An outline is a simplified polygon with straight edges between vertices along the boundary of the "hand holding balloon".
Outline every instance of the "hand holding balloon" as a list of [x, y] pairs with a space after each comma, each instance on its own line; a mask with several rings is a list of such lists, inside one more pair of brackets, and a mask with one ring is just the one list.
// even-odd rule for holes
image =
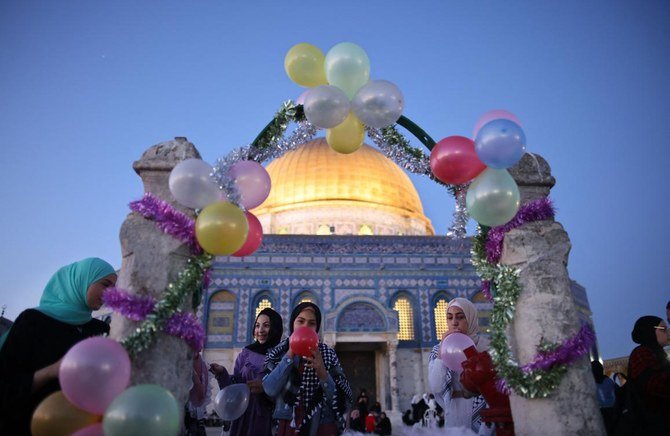
[[320, 380], [325, 381], [328, 375], [320, 352], [318, 346], [312, 350], [312, 355], [305, 357], [307, 361], [306, 366], [314, 369], [317, 376]]

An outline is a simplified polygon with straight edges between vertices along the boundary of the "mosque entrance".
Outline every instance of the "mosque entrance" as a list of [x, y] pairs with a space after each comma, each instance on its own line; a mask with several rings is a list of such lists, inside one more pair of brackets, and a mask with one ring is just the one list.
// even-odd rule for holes
[[352, 389], [354, 403], [364, 388], [368, 397], [368, 407], [372, 406], [377, 400], [377, 386], [376, 361], [377, 345], [373, 343], [338, 343], [336, 346], [336, 351], [341, 364]]

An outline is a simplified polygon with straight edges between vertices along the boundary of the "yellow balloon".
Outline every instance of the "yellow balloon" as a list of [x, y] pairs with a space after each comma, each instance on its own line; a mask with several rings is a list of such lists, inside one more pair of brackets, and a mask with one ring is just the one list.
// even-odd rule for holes
[[229, 202], [217, 202], [209, 205], [202, 210], [196, 219], [195, 228], [197, 240], [203, 249], [207, 252], [214, 255], [228, 255], [234, 253], [239, 250], [246, 241], [248, 230], [248, 221], [243, 211], [235, 205]]
[[61, 391], [57, 391], [44, 399], [38, 406], [33, 414], [31, 424], [31, 432], [33, 436], [61, 436], [70, 435], [78, 430], [96, 423], [101, 422], [102, 417], [94, 414], [89, 413], [76, 407], [69, 402]]
[[292, 47], [286, 54], [284, 64], [285, 70], [288, 76], [297, 84], [306, 87], [312, 87], [322, 85], [327, 85], [327, 81], [324, 66], [325, 56], [319, 48], [313, 45], [306, 43], [300, 43]]
[[326, 138], [327, 142], [332, 149], [343, 154], [348, 154], [354, 152], [360, 148], [363, 143], [365, 133], [364, 126], [354, 113], [350, 112], [346, 119], [342, 123], [331, 129], [327, 129]]

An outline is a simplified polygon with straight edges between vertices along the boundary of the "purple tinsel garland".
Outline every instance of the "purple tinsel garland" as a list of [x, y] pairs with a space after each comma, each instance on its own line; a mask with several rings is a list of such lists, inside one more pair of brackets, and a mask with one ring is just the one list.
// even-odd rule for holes
[[489, 263], [498, 263], [502, 255], [502, 249], [505, 234], [509, 231], [529, 222], [546, 220], [554, 217], [555, 211], [551, 200], [547, 198], [542, 198], [525, 204], [520, 208], [514, 218], [504, 225], [495, 227], [489, 230], [485, 247], [486, 249], [487, 259]]
[[482, 280], [481, 285], [481, 292], [482, 292], [489, 302], [494, 302], [493, 297], [491, 293], [490, 285], [490, 281], [486, 280]]
[[148, 219], [155, 221], [155, 225], [163, 232], [172, 236], [189, 246], [191, 252], [197, 255], [202, 253], [202, 249], [198, 243], [195, 234], [195, 221], [182, 212], [177, 210], [171, 205], [150, 193], [146, 193], [142, 199], [129, 204], [130, 209]]
[[564, 340], [562, 344], [555, 349], [550, 351], [538, 353], [533, 361], [521, 367], [521, 370], [526, 373], [537, 370], [547, 370], [557, 365], [563, 365], [571, 363], [577, 360], [587, 353], [595, 341], [595, 334], [588, 324], [583, 324], [578, 333], [571, 337]]
[[142, 321], [153, 311], [155, 304], [155, 299], [150, 296], [144, 296], [130, 295], [128, 292], [115, 287], [110, 287], [103, 293], [102, 300], [104, 304], [113, 310], [120, 313], [125, 317], [134, 321]]
[[183, 312], [177, 312], [170, 317], [167, 321], [164, 328], [165, 332], [173, 336], [183, 339], [195, 351], [201, 351], [204, 345], [205, 333], [203, 327], [197, 318], [193, 313]]

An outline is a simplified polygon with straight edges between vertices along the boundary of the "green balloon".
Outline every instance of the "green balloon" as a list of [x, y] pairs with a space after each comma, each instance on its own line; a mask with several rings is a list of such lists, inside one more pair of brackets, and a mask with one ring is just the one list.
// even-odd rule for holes
[[370, 61], [365, 51], [359, 46], [352, 43], [344, 42], [336, 45], [330, 49], [326, 55], [324, 65], [327, 79], [330, 85], [339, 87], [348, 97], [351, 100], [359, 89], [369, 81], [370, 73]]
[[130, 387], [114, 399], [105, 412], [103, 420], [103, 429], [106, 436], [147, 436], [151, 435], [160, 436], [178, 435], [180, 430], [180, 409], [174, 396], [167, 390], [161, 386], [153, 384], [144, 384]]
[[510, 221], [516, 214], [520, 205], [520, 193], [516, 183], [507, 170], [488, 168], [473, 180], [466, 194], [466, 203], [469, 215], [480, 224], [491, 227], [503, 225]]

